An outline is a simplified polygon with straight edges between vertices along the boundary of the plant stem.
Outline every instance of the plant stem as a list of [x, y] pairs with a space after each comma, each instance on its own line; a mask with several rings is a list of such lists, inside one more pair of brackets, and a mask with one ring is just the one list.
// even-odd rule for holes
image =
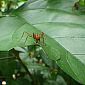
[[20, 63], [23, 67], [27, 73], [30, 77], [32, 81], [32, 84], [35, 85], [36, 85], [36, 82], [34, 82], [34, 79], [32, 75], [29, 71], [28, 69], [22, 61], [19, 56], [19, 52], [14, 49], [10, 50], [13, 52], [15, 56], [19, 61]]

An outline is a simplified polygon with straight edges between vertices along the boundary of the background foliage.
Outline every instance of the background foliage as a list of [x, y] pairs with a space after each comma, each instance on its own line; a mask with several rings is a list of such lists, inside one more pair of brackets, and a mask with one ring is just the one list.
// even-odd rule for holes
[[[27, 0], [29, 1], [24, 0], [20, 0], [14, 1], [16, 0], [11, 1], [12, 4], [10, 6], [10, 2], [9, 0], [5, 1], [4, 7], [0, 2], [0, 11], [1, 9], [0, 16], [0, 51], [1, 65], [0, 63], [1, 75], [1, 79], [3, 80], [7, 80], [8, 84], [9, 85], [21, 85], [25, 82], [29, 83], [29, 85], [34, 84], [32, 85], [42, 85], [42, 80], [43, 82], [44, 80], [43, 84], [47, 85], [48, 84], [61, 85], [59, 84], [63, 83], [63, 85], [67, 85], [63, 78], [59, 75], [58, 74], [57, 69], [58, 71], [59, 67], [66, 73], [78, 82], [82, 84], [85, 84], [85, 76], [84, 78], [85, 70], [85, 61], [84, 63], [85, 57], [85, 51], [84, 53], [85, 47], [84, 43], [85, 39], [85, 33], [84, 35], [85, 29], [85, 22], [84, 24], [85, 18], [84, 14], [85, 12], [85, 5], [84, 0], [80, 0], [80, 1], [77, 5], [77, 10], [75, 5], [77, 1], [71, 0]], [[44, 46], [41, 41], [38, 46], [34, 45], [35, 41], [31, 36], [30, 38], [27, 34], [23, 35], [23, 32], [28, 32], [29, 35], [32, 35], [34, 33], [39, 33], [44, 32], [45, 44]], [[16, 77], [12, 78], [13, 73]], [[10, 56], [12, 59], [8, 60]], [[6, 60], [3, 60], [5, 56]], [[3, 68], [7, 69], [3, 71]], [[41, 79], [39, 83], [38, 79]], [[26, 38], [27, 36], [28, 36], [27, 41]], [[2, 7], [3, 8], [5, 9], [3, 11]], [[20, 78], [18, 80], [17, 76], [18, 77]], [[35, 77], [36, 75], [36, 79], [35, 81]], [[25, 39], [26, 40], [26, 44], [25, 41]], [[19, 75], [16, 74], [20, 73], [19, 74]], [[28, 76], [29, 73], [30, 76]], [[35, 82], [37, 81], [37, 84]]]

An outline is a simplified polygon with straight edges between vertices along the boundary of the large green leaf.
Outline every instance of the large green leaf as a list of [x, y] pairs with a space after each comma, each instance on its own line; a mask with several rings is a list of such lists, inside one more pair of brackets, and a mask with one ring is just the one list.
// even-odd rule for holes
[[[0, 19], [0, 40], [0, 50], [8, 50], [16, 46], [29, 45], [34, 43], [34, 41], [32, 37], [28, 37], [28, 38], [25, 44], [24, 42], [26, 39], [27, 35], [24, 35], [21, 39], [23, 32], [28, 32], [31, 36], [33, 33], [39, 33], [43, 31], [45, 34], [45, 44], [47, 45], [41, 45], [45, 51], [49, 58], [53, 59], [53, 60], [57, 61], [58, 65], [66, 72], [76, 80], [83, 84], [85, 84], [85, 76], [84, 78], [85, 72], [85, 61], [84, 63], [85, 57], [85, 51], [84, 53], [85, 47], [84, 43], [85, 39], [85, 33], [84, 35], [85, 27], [84, 23], [85, 19], [85, 16], [83, 15], [76, 15], [74, 11], [72, 11], [72, 7], [74, 2], [73, 0], [53, 0], [55, 1], [49, 0], [36, 0], [28, 4], [28, 6], [23, 8], [23, 6], [16, 11], [17, 14], [18, 12], [18, 17], [5, 17]], [[33, 25], [31, 25], [27, 23], [31, 23]], [[24, 10], [21, 10], [22, 9]]]
[[[84, 43], [85, 39], [85, 33], [84, 35], [85, 30], [85, 26], [84, 19], [85, 21], [85, 16], [80, 14], [76, 15], [74, 11], [72, 11], [72, 7], [74, 2], [73, 0], [57, 0], [51, 1], [53, 0], [48, 0], [48, 3], [47, 0], [37, 0], [39, 1], [34, 1], [34, 2], [29, 4], [28, 7], [29, 8], [23, 11], [25, 12], [18, 12], [19, 16], [23, 17], [27, 22], [29, 22], [39, 30], [40, 30], [47, 34], [50, 37], [46, 37], [45, 40], [46, 46], [43, 47], [48, 56], [48, 58], [50, 54], [50, 58], [54, 60], [57, 60], [58, 65], [66, 72], [76, 80], [83, 84], [85, 84], [85, 76], [84, 78], [85, 72], [85, 61], [84, 63], [85, 57], [85, 47]], [[42, 1], [42, 4], [38, 5], [37, 4], [41, 3]], [[57, 54], [59, 56], [56, 58]]]

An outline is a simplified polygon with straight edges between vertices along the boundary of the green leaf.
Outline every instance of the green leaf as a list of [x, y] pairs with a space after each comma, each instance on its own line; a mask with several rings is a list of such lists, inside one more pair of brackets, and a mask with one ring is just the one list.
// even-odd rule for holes
[[[18, 12], [18, 15], [22, 17], [28, 22], [29, 22], [39, 30], [45, 33], [46, 34], [45, 39], [46, 46], [42, 46], [49, 58], [54, 59], [52, 60], [57, 60], [57, 64], [68, 74], [72, 77], [79, 82], [83, 84], [85, 84], [85, 76], [84, 78], [85, 72], [85, 61], [84, 63], [85, 57], [84, 58], [85, 53], [85, 44], [84, 46], [85, 38], [85, 25], [84, 20], [85, 22], [85, 16], [80, 14], [76, 15], [72, 10], [72, 8], [74, 1], [72, 0], [69, 1], [65, 0], [57, 0], [51, 1], [53, 0], [48, 0], [48, 2], [47, 2], [43, 0], [42, 1], [43, 6], [39, 5], [40, 6], [36, 5], [41, 1], [39, 0], [32, 3], [28, 4], [28, 8], [30, 8], [23, 11], [25, 12]], [[59, 55], [58, 56], [58, 57], [55, 56]], [[41, 9], [42, 8], [44, 9]]]
[[[24, 21], [25, 20], [18, 18], [20, 17], [4, 17], [0, 19], [0, 28], [1, 26], [0, 31], [0, 49], [1, 51], [5, 50], [9, 50], [14, 47], [17, 46], [22, 46], [23, 44], [23, 46], [27, 43], [28, 45], [27, 41], [25, 44], [26, 37], [29, 35], [25, 34], [24, 36], [23, 33], [23, 32], [27, 32], [31, 35], [34, 33], [32, 32], [36, 32], [35, 28], [29, 24]], [[34, 39], [29, 37], [28, 39], [29, 45], [33, 43], [34, 40], [31, 39]], [[32, 31], [31, 29], [32, 27]], [[23, 35], [23, 37], [21, 36]]]
[[[22, 27], [20, 26], [24, 24], [23, 20], [22, 22], [16, 17], [2, 17], [4, 18], [0, 18], [0, 28], [1, 26], [0, 31], [0, 50], [7, 50], [11, 47], [9, 46], [14, 44], [10, 43], [12, 42], [12, 35], [17, 28]], [[20, 23], [17, 23], [18, 22]]]

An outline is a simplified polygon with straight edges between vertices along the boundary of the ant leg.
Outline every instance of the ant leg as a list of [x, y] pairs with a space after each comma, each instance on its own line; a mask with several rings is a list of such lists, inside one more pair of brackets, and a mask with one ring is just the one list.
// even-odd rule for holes
[[44, 36], [43, 35], [41, 36], [42, 40], [42, 44], [46, 44], [44, 42]]
[[25, 33], [24, 31], [19, 41], [22, 39]]
[[25, 44], [27, 40], [29, 35], [28, 34], [24, 43]]
[[32, 37], [32, 35], [27, 32], [24, 33], [28, 34], [29, 37]]
[[37, 45], [38, 42], [39, 41], [35, 39]]
[[43, 44], [45, 44], [44, 41], [44, 37], [42, 37], [43, 41]]
[[42, 31], [41, 35], [42, 41], [43, 39], [43, 44], [45, 44], [44, 41], [44, 33]]
[[[27, 32], [23, 32], [23, 33], [20, 40], [22, 39], [25, 34], [27, 34], [27, 35], [26, 39], [29, 35], [29, 37], [33, 37]], [[26, 40], [25, 39], [25, 41], [26, 41]]]
[[38, 38], [37, 43], [40, 43], [40, 39], [39, 40]]

